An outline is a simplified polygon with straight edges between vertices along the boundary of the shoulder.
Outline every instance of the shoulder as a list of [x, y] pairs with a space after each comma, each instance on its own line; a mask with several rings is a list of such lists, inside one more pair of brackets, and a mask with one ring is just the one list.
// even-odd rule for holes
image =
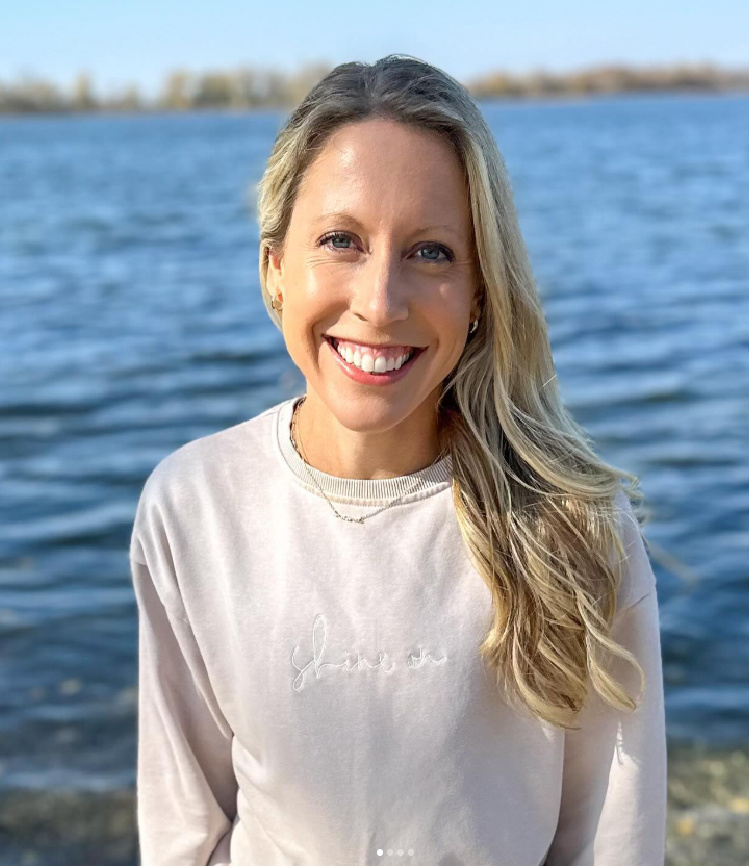
[[207, 435], [188, 441], [161, 459], [149, 476], [144, 487], [163, 492], [165, 488], [176, 490], [201, 480], [205, 471], [223, 471], [230, 472], [239, 468], [238, 462], [245, 466], [267, 460], [272, 442], [271, 438], [275, 417], [280, 408], [280, 403], [247, 420]]
[[271, 455], [273, 424], [280, 404], [264, 411], [250, 419], [219, 431], [188, 441], [162, 458], [152, 470], [143, 487], [142, 496], [159, 500], [171, 496], [186, 496], [215, 476], [230, 475], [238, 470], [249, 471], [260, 468]]
[[635, 604], [650, 592], [656, 592], [656, 579], [649, 558], [640, 520], [625, 490], [620, 487], [614, 501], [617, 517], [617, 530], [622, 546], [622, 551], [614, 551], [615, 560], [621, 561], [621, 580], [617, 600], [617, 610], [621, 611]]
[[276, 417], [284, 403], [279, 403], [244, 421], [213, 433], [190, 440], [162, 457], [154, 467], [144, 482], [137, 505], [131, 541], [131, 556], [142, 561], [143, 555], [139, 540], [147, 533], [152, 534], [175, 514], [187, 515], [208, 492], [229, 488], [239, 476], [259, 478], [268, 473], [273, 457], [272, 451]]

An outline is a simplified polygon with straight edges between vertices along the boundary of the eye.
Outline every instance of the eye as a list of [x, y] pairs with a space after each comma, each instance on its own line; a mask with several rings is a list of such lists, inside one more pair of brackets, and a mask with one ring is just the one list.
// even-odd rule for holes
[[[443, 245], [438, 243], [428, 243], [421, 246], [417, 251], [418, 252], [425, 250], [435, 250], [442, 253], [444, 257], [443, 259], [427, 257], [422, 259], [423, 261], [437, 264], [453, 261], [454, 255], [450, 249]], [[345, 241], [351, 241], [352, 239], [349, 233], [337, 231], [329, 233], [319, 240], [319, 245], [324, 246], [331, 242], [341, 239]], [[350, 247], [332, 247], [341, 251], [348, 251], [352, 248]]]
[[[438, 252], [442, 252], [445, 257], [444, 261], [450, 262], [454, 259], [454, 255], [448, 248], [441, 244], [433, 243], [422, 246], [419, 250], [419, 252], [430, 249], [435, 250]], [[436, 263], [440, 263], [440, 260], [435, 258], [426, 258], [425, 261]]]
[[[344, 232], [331, 232], [322, 238], [319, 243], [320, 246], [326, 245], [328, 242], [339, 239], [347, 240], [351, 240], [351, 236]], [[347, 250], [351, 247], [344, 248], [337, 248]]]

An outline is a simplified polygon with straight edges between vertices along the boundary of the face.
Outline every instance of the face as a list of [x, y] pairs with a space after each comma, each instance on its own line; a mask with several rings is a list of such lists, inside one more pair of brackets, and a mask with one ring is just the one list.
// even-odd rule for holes
[[[467, 339], [469, 325], [479, 312], [476, 263], [468, 193], [459, 159], [449, 144], [437, 135], [383, 119], [372, 119], [340, 127], [307, 170], [294, 206], [282, 255], [269, 254], [267, 290], [282, 301], [282, 327], [287, 349], [307, 381], [308, 394], [334, 414], [340, 423], [351, 430], [385, 430], [401, 425], [401, 432], [412, 432], [415, 424], [433, 419], [440, 386], [459, 360]], [[358, 344], [416, 347], [421, 350], [396, 375], [389, 374], [374, 382], [375, 374], [352, 370], [336, 354], [328, 339], [329, 335]]]

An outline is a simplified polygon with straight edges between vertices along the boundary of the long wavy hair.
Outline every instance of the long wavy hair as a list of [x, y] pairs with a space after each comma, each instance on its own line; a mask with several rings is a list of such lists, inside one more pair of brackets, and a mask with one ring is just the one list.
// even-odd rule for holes
[[633, 663], [644, 687], [646, 675], [634, 655], [611, 639], [624, 552], [621, 510], [614, 501], [624, 488], [638, 527], [644, 523], [638, 477], [602, 461], [593, 450], [592, 441], [563, 406], [539, 295], [521, 233], [504, 160], [478, 106], [463, 85], [444, 72], [410, 55], [392, 54], [374, 63], [350, 62], [339, 65], [317, 83], [291, 114], [278, 134], [257, 191], [260, 253], [260, 282], [267, 311], [280, 330], [281, 322], [266, 288], [269, 249], [282, 252], [297, 192], [306, 170], [338, 127], [377, 116], [441, 135], [453, 146], [463, 166], [469, 197], [482, 292], [480, 322], [450, 375], [443, 381], [438, 407], [440, 445], [453, 457], [453, 499], [460, 529], [473, 562], [492, 593], [492, 621], [479, 650], [510, 703], [559, 728], [571, 729], [592, 685], [605, 702], [619, 709], [636, 710], [637, 704], [605, 670], [605, 651]]

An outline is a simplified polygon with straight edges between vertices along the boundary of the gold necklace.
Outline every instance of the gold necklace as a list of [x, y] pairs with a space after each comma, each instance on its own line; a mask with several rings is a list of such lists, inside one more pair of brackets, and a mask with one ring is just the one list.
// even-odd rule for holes
[[298, 435], [297, 426], [297, 410], [306, 399], [306, 395], [295, 406], [292, 414], [291, 435], [292, 444], [295, 450], [302, 460], [308, 474], [336, 515], [343, 520], [359, 524], [363, 524], [366, 519], [375, 515], [393, 506], [408, 494], [415, 491], [418, 487], [423, 485], [421, 478], [412, 489], [406, 491], [393, 500], [389, 503], [373, 512], [359, 517], [352, 517], [340, 514], [333, 505], [326, 495], [324, 491], [310, 470], [308, 462], [303, 453], [303, 447], [301, 441], [301, 437], [299, 437], [299, 447], [297, 447], [296, 440]]

